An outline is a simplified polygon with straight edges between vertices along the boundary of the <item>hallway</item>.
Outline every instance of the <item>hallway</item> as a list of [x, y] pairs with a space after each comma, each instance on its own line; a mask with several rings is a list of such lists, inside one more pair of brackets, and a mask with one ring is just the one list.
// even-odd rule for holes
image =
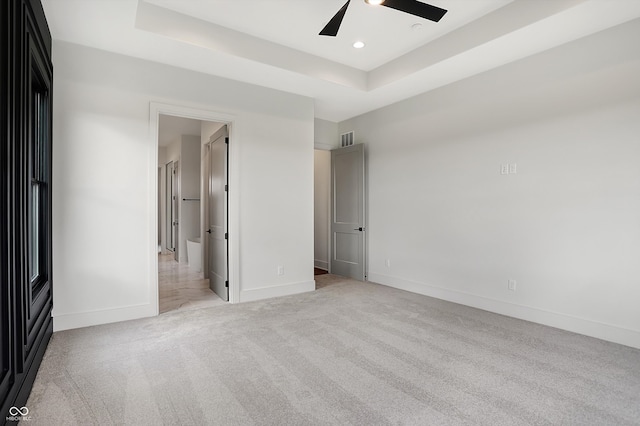
[[158, 258], [159, 308], [160, 314], [176, 310], [182, 310], [195, 309], [227, 304], [209, 289], [209, 280], [203, 278], [203, 272], [196, 272], [186, 264], [176, 262], [173, 257], [172, 253], [169, 254], [160, 254]]

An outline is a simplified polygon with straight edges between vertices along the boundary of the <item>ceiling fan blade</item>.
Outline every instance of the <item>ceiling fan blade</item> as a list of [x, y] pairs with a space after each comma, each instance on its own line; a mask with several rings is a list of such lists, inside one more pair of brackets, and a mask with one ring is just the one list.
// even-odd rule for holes
[[447, 13], [447, 10], [415, 0], [385, 0], [381, 5], [427, 19], [432, 21], [437, 22]]
[[332, 36], [336, 36], [340, 27], [342, 21], [344, 17], [348, 7], [350, 3], [350, 0], [348, 0], [342, 7], [333, 17], [322, 30], [318, 35]]

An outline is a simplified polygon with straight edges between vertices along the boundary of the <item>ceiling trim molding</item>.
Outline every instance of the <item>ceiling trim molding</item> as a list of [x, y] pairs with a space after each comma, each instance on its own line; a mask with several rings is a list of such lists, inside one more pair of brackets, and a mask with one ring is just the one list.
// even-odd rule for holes
[[135, 23], [135, 28], [189, 44], [262, 63], [322, 80], [365, 91], [367, 87], [367, 72], [275, 43], [161, 7], [139, 0]]
[[[210, 50], [260, 63], [298, 74], [366, 92], [371, 92], [400, 81], [415, 74], [419, 75], [432, 68], [440, 70], [449, 63], [459, 64], [461, 58], [477, 58], [478, 52], [486, 52], [486, 48], [500, 46], [505, 37], [520, 33], [524, 28], [545, 28], [545, 21], [559, 14], [574, 13], [578, 16], [591, 9], [598, 8], [598, 0], [558, 0], [543, 2], [533, 2], [529, 0], [516, 0], [501, 7], [472, 22], [386, 63], [368, 72], [256, 37], [162, 7], [139, 0], [134, 28]], [[523, 55], [511, 55], [515, 60], [557, 45], [557, 41], [548, 46], [541, 35], [541, 40], [522, 44], [533, 47], [522, 49]], [[471, 75], [484, 66], [470, 68]], [[452, 74], [469, 74], [458, 70], [453, 70]], [[612, 25], [625, 20], [619, 17]], [[588, 28], [580, 36], [588, 35]], [[504, 65], [508, 60], [495, 65]]]
[[527, 26], [532, 25], [560, 12], [573, 7], [588, 0], [558, 0], [543, 2], [533, 2], [529, 0], [516, 0], [474, 21], [381, 66], [369, 72], [368, 79], [368, 90], [372, 90], [394, 82], [409, 75], [427, 68], [505, 36]]
[[[376, 68], [362, 69], [321, 56], [325, 50], [310, 46], [311, 54], [302, 47], [289, 47], [259, 36], [259, 31], [252, 35], [204, 20], [207, 15], [215, 22], [215, 15], [205, 13], [187, 15], [162, 4], [184, 5], [183, 0], [42, 0], [55, 43], [65, 42], [141, 59], [314, 99], [316, 117], [337, 122], [380, 108], [523, 59], [623, 24], [633, 20], [636, 28], [640, 23], [640, 0], [615, 0], [616, 7], [611, 7], [612, 0], [553, 0], [536, 2], [531, 0], [486, 0], [494, 4], [502, 4], [474, 19], [459, 22], [448, 32]], [[594, 55], [601, 49], [615, 49], [633, 53], [633, 40], [624, 38], [611, 42], [611, 46], [594, 45]], [[298, 2], [298, 11], [310, 22], [316, 18], [309, 15], [305, 2]], [[203, 0], [202, 7], [215, 8], [216, 1]], [[266, 4], [268, 0], [247, 0], [253, 4]], [[263, 7], [264, 19], [269, 20], [269, 9]], [[310, 0], [309, 4], [324, 4], [326, 0]], [[238, 2], [230, 3], [238, 13]], [[292, 26], [291, 37], [297, 34]]]

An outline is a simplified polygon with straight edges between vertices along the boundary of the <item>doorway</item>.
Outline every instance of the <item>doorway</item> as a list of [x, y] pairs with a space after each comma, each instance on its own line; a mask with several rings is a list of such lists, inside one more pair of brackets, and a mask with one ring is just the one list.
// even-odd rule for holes
[[[365, 175], [365, 167], [364, 144], [358, 144], [331, 150], [314, 150], [314, 274], [318, 288], [319, 282], [317, 276], [328, 273], [362, 281], [366, 280]], [[319, 281], [324, 281], [330, 278], [326, 277]]]
[[314, 152], [314, 276], [318, 275], [322, 275], [330, 272], [330, 225], [331, 177], [331, 152], [328, 150], [315, 149]]
[[[157, 155], [153, 160], [159, 164], [160, 175], [156, 179], [158, 200], [153, 200], [161, 206], [155, 216], [157, 239], [161, 241], [160, 248], [162, 253], [158, 257], [157, 241], [154, 245], [155, 253], [153, 273], [157, 277], [156, 286], [152, 289], [158, 299], [158, 313], [167, 311], [167, 303], [161, 304], [161, 298], [171, 299], [172, 305], [181, 309], [204, 306], [202, 300], [178, 300], [183, 296], [169, 288], [163, 287], [168, 277], [175, 282], [176, 286], [186, 290], [193, 296], [198, 296], [202, 286], [219, 303], [227, 303], [214, 294], [209, 287], [208, 272], [205, 256], [205, 242], [207, 195], [207, 187], [202, 183], [208, 181], [209, 177], [204, 175], [204, 158], [206, 145], [200, 142], [204, 137], [202, 133], [213, 126], [219, 127], [228, 125], [228, 133], [233, 132], [229, 124], [234, 121], [231, 116], [176, 106], [152, 103], [150, 124], [153, 137], [158, 147]], [[161, 123], [165, 118], [198, 121], [198, 149], [198, 190], [189, 190], [188, 180], [184, 176], [194, 170], [193, 166], [186, 167], [184, 151], [173, 159], [160, 144]], [[200, 244], [201, 250], [199, 272], [189, 268], [188, 251], [185, 246], [189, 239]], [[230, 291], [228, 297], [233, 303], [235, 286], [232, 266], [227, 276]], [[181, 219], [172, 221], [173, 226], [177, 222], [176, 233], [169, 226], [173, 208], [173, 217]], [[229, 264], [235, 265], [237, 259], [227, 255]], [[188, 221], [195, 223], [195, 231], [187, 226]], [[177, 193], [171, 191], [172, 180]], [[194, 136], [193, 132], [186, 132], [185, 136]], [[171, 164], [172, 160], [175, 173], [171, 173]], [[236, 155], [230, 150], [229, 157]], [[174, 247], [174, 251], [167, 250]]]

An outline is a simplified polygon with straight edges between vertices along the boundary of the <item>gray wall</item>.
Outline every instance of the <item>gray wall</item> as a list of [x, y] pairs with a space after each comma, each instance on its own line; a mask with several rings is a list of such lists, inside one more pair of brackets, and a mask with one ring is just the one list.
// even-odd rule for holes
[[339, 146], [338, 141], [339, 143], [338, 123], [333, 122], [316, 118], [314, 120], [314, 145], [317, 149], [330, 150]]
[[[340, 133], [354, 129], [357, 142], [367, 143], [369, 276], [372, 281], [640, 347], [640, 161], [640, 52], [635, 41], [640, 39], [640, 21], [635, 21], [339, 124]], [[517, 164], [517, 174], [501, 175], [502, 164]], [[516, 291], [508, 291], [508, 280], [516, 280]]]

